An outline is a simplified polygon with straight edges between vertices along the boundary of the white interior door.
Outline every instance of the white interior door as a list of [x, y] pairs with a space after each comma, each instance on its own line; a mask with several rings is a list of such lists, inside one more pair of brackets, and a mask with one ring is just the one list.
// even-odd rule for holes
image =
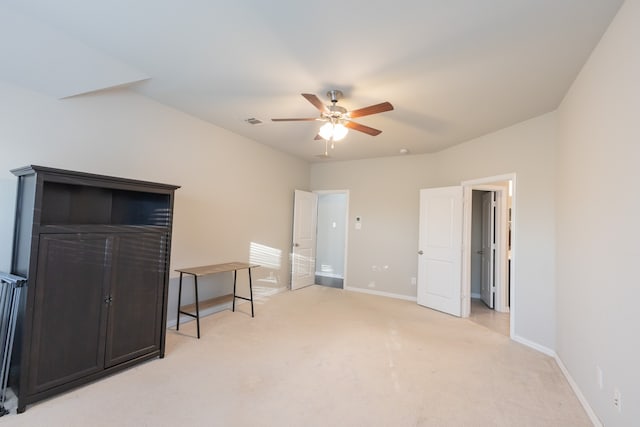
[[291, 290], [297, 289], [314, 284], [315, 278], [316, 223], [317, 223], [317, 194], [299, 190], [295, 190], [294, 201], [293, 235], [292, 250], [292, 267]]
[[482, 195], [482, 268], [481, 291], [481, 298], [489, 308], [494, 308], [495, 278], [495, 210], [494, 192], [487, 192]]
[[463, 192], [461, 186], [420, 190], [420, 199], [419, 245], [417, 302], [421, 305], [457, 316], [461, 316], [462, 224], [462, 208]]

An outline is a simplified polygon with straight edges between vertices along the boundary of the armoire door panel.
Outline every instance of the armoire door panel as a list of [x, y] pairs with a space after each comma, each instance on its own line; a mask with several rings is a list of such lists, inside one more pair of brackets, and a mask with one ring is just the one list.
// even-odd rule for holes
[[33, 321], [31, 368], [29, 387], [32, 392], [39, 392], [101, 370], [104, 366], [104, 331], [106, 316], [104, 297], [109, 278], [110, 238], [104, 235], [62, 234], [41, 235], [38, 258], [38, 273], [35, 285], [35, 296], [36, 300]]
[[107, 367], [121, 363], [160, 348], [162, 308], [162, 303], [166, 266], [166, 250], [167, 238], [165, 233], [138, 233], [118, 234], [115, 243], [110, 295], [109, 320], [107, 328], [106, 353], [105, 363]]

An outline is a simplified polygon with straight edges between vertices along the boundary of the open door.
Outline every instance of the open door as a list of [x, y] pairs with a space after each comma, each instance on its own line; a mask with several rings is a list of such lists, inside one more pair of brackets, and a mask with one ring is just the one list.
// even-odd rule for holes
[[317, 221], [317, 194], [299, 190], [295, 190], [294, 199], [293, 235], [292, 250], [292, 266], [291, 289], [293, 290], [314, 284], [315, 278], [316, 225]]
[[495, 251], [496, 247], [495, 242], [495, 208], [496, 204], [494, 198], [496, 193], [492, 192], [487, 192], [482, 195], [482, 256], [481, 297], [485, 304], [490, 308], [494, 309], [495, 279]]
[[417, 302], [421, 305], [457, 316], [461, 316], [462, 225], [462, 209], [463, 191], [461, 186], [420, 190], [420, 199], [419, 244]]

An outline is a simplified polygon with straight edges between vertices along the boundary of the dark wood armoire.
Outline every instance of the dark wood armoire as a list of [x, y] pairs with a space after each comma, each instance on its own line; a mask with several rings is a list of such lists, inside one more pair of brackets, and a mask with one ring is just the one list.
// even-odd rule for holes
[[29, 404], [152, 358], [164, 357], [169, 271], [169, 263], [174, 192], [179, 186], [105, 176], [37, 166], [29, 166], [11, 171], [18, 177], [17, 201], [12, 266], [12, 273], [26, 277], [28, 282], [20, 304], [11, 370], [11, 386], [18, 397], [18, 412], [23, 412]]

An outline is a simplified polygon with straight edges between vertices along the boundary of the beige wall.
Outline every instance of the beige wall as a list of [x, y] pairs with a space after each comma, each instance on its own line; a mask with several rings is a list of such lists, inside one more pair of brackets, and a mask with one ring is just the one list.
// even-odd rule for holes
[[[417, 265], [417, 217], [419, 201], [417, 196], [420, 188], [428, 186], [433, 179], [434, 168], [430, 156], [408, 156], [380, 159], [314, 164], [311, 168], [311, 185], [313, 190], [349, 189], [348, 251], [346, 273], [346, 286], [397, 295], [416, 298], [416, 286], [411, 284], [411, 278], [416, 277]], [[362, 229], [355, 229], [355, 219], [357, 215], [361, 217]]]
[[[459, 185], [462, 181], [511, 173], [517, 174], [517, 215], [514, 233], [514, 245], [517, 250], [516, 288], [514, 294], [516, 301], [516, 336], [551, 350], [555, 345], [555, 293], [554, 270], [555, 227], [554, 216], [554, 168], [555, 114], [551, 113], [468, 142], [436, 154], [356, 161], [314, 164], [311, 168], [311, 186], [313, 190], [350, 189], [350, 221], [347, 274], [348, 286], [414, 298], [417, 290], [410, 280], [417, 275], [417, 263], [419, 188]], [[354, 230], [354, 216], [362, 216], [362, 230]]]
[[[640, 301], [640, 282], [637, 268], [640, 257], [640, 189], [640, 55], [640, 2], [632, 0], [623, 5], [559, 108], [559, 122], [557, 216], [558, 231], [557, 290], [557, 353], [600, 420], [607, 426], [637, 426], [640, 418], [640, 322], [638, 318], [638, 305]], [[616, 387], [622, 392], [622, 414], [613, 407], [613, 392]], [[602, 368], [604, 383], [601, 390], [596, 382], [596, 366]]]
[[[35, 164], [182, 185], [176, 194], [172, 254], [172, 268], [236, 260], [247, 261], [250, 256], [250, 243], [254, 242], [273, 249], [277, 267], [256, 269], [257, 279], [270, 277], [270, 281], [258, 281], [265, 286], [287, 286], [289, 278], [288, 256], [291, 238], [293, 192], [295, 188], [308, 188], [309, 168], [307, 163], [271, 149], [184, 114], [126, 90], [113, 91], [63, 100], [58, 100], [9, 86], [0, 85], [0, 270], [8, 270], [10, 262], [16, 179], [8, 170], [28, 164]], [[169, 319], [175, 319], [176, 285], [174, 277], [170, 288]], [[226, 288], [230, 286], [229, 278], [210, 278]], [[209, 286], [203, 297], [215, 294]], [[192, 291], [188, 285], [187, 298]]]

